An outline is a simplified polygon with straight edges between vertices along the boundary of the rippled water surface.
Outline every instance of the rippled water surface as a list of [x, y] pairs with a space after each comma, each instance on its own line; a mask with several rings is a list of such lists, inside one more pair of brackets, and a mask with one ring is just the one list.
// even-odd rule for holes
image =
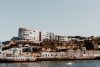
[[31, 62], [27, 63], [0, 63], [0, 67], [100, 67], [100, 60], [82, 60], [84, 61], [80, 60], [75, 60], [73, 61], [45, 61], [33, 62], [29, 63]]

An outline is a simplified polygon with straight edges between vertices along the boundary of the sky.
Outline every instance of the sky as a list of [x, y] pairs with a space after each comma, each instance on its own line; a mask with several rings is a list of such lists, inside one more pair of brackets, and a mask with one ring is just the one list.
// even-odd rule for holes
[[99, 36], [100, 34], [100, 0], [0, 0], [0, 40], [2, 41], [6, 40], [10, 40], [13, 37], [18, 36], [18, 28], [22, 27], [29, 28], [37, 29], [48, 32], [54, 32], [56, 34], [69, 36], [78, 36], [76, 35], [83, 36], [91, 36], [91, 35], [95, 36]]

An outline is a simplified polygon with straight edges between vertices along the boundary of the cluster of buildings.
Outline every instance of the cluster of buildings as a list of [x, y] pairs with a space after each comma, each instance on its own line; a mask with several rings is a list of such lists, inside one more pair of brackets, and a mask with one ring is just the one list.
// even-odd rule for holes
[[[73, 60], [80, 59], [78, 60], [87, 59], [96, 59], [96, 57], [100, 57], [100, 51], [98, 50], [86, 50], [84, 47], [81, 51], [80, 49], [75, 50], [69, 49], [71, 50], [67, 50], [64, 52], [34, 52], [34, 48], [33, 50], [34, 47], [22, 47], [18, 48], [13, 48], [6, 50], [2, 51], [2, 48], [0, 48], [0, 61], [3, 62], [25, 62], [32, 61], [43, 60], [41, 61], [46, 60], [53, 60], [57, 59], [60, 60], [58, 59], [63, 60], [61, 59], [68, 60]], [[29, 49], [30, 50], [25, 50], [25, 49]]]
[[[99, 49], [100, 47], [99, 42], [100, 44], [100, 37], [92, 37], [94, 36], [88, 37], [74, 36], [67, 36], [57, 35], [51, 32], [46, 32], [35, 29], [20, 28], [19, 28], [18, 32], [18, 36], [17, 37], [13, 37], [10, 41], [6, 41], [2, 44], [7, 44], [4, 46], [8, 46], [12, 45], [10, 46], [18, 45], [18, 46], [22, 44], [25, 45], [35, 44], [33, 45], [37, 44], [42, 45], [40, 44], [41, 42], [43, 47], [43, 45], [48, 43], [48, 47], [49, 46], [56, 45], [56, 48], [63, 49], [63, 48], [66, 49], [71, 49], [69, 48], [78, 49], [76, 48], [80, 49], [82, 47], [86, 47], [87, 45], [87, 48], [91, 47], [92, 48]], [[47, 43], [43, 43], [43, 42], [47, 42]], [[54, 43], [49, 43], [52, 42]], [[37, 46], [38, 48], [38, 45]]]
[[19, 27], [18, 38], [20, 40], [25, 40], [30, 41], [34, 41], [34, 43], [37, 43], [48, 40], [52, 41], [56, 40], [57, 41], [68, 41], [68, 37], [67, 36], [63, 36], [55, 35], [54, 33], [50, 32], [45, 32], [38, 30], [34, 29], [20, 28]]
[[96, 57], [100, 57], [100, 51], [98, 50], [99, 51], [95, 50], [81, 50], [77, 49], [79, 50], [68, 50], [65, 52], [43, 52], [41, 53], [41, 57], [46, 58], [61, 58], [74, 59], [88, 59], [86, 58], [91, 59], [95, 59]]
[[[80, 58], [84, 59], [87, 58], [91, 59], [89, 58], [94, 58], [99, 56], [100, 58], [100, 51], [98, 50], [87, 50], [86, 48], [92, 47], [91, 44], [93, 45], [93, 49], [96, 48], [96, 49], [100, 48], [100, 44], [99, 46], [100, 41], [100, 37], [88, 37], [72, 36], [63, 36], [57, 35], [51, 32], [46, 32], [34, 29], [20, 28], [19, 27], [18, 33], [18, 37], [14, 37], [9, 41], [3, 42], [5, 43], [2, 43], [6, 45], [0, 45], [0, 59], [6, 59], [4, 58], [8, 59], [16, 61], [16, 60], [19, 61], [26, 60], [24, 61], [29, 60], [34, 61], [34, 59], [38, 58], [42, 59], [41, 58], [45, 59], [43, 58], [67, 58], [67, 59], [72, 57], [74, 59]], [[35, 44], [33, 43], [38, 44], [39, 44], [39, 45], [35, 46], [36, 45], [29, 45], [31, 44]], [[71, 48], [76, 48], [75, 50]], [[42, 43], [42, 46], [40, 45], [41, 43]], [[3, 48], [8, 48], [6, 49]], [[44, 42], [43, 44], [42, 42]]]

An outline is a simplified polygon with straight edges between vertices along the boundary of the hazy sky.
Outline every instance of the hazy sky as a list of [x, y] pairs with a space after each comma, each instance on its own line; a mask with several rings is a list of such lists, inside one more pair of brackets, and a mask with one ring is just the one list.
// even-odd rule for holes
[[55, 34], [70, 35], [90, 36], [92, 36], [90, 35], [99, 36], [100, 34], [100, 0], [0, 0], [0, 40], [8, 40], [14, 36], [17, 36], [18, 28], [20, 27], [33, 28], [38, 29], [43, 31], [54, 32]]

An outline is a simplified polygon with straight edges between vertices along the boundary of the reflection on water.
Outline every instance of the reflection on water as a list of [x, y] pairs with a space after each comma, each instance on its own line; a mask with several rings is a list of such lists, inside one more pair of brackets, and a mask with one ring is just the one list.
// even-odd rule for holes
[[100, 64], [100, 60], [82, 60], [84, 61], [80, 60], [75, 60], [73, 61], [44, 61], [38, 62], [24, 63], [0, 63], [0, 67], [100, 67], [99, 64]]

